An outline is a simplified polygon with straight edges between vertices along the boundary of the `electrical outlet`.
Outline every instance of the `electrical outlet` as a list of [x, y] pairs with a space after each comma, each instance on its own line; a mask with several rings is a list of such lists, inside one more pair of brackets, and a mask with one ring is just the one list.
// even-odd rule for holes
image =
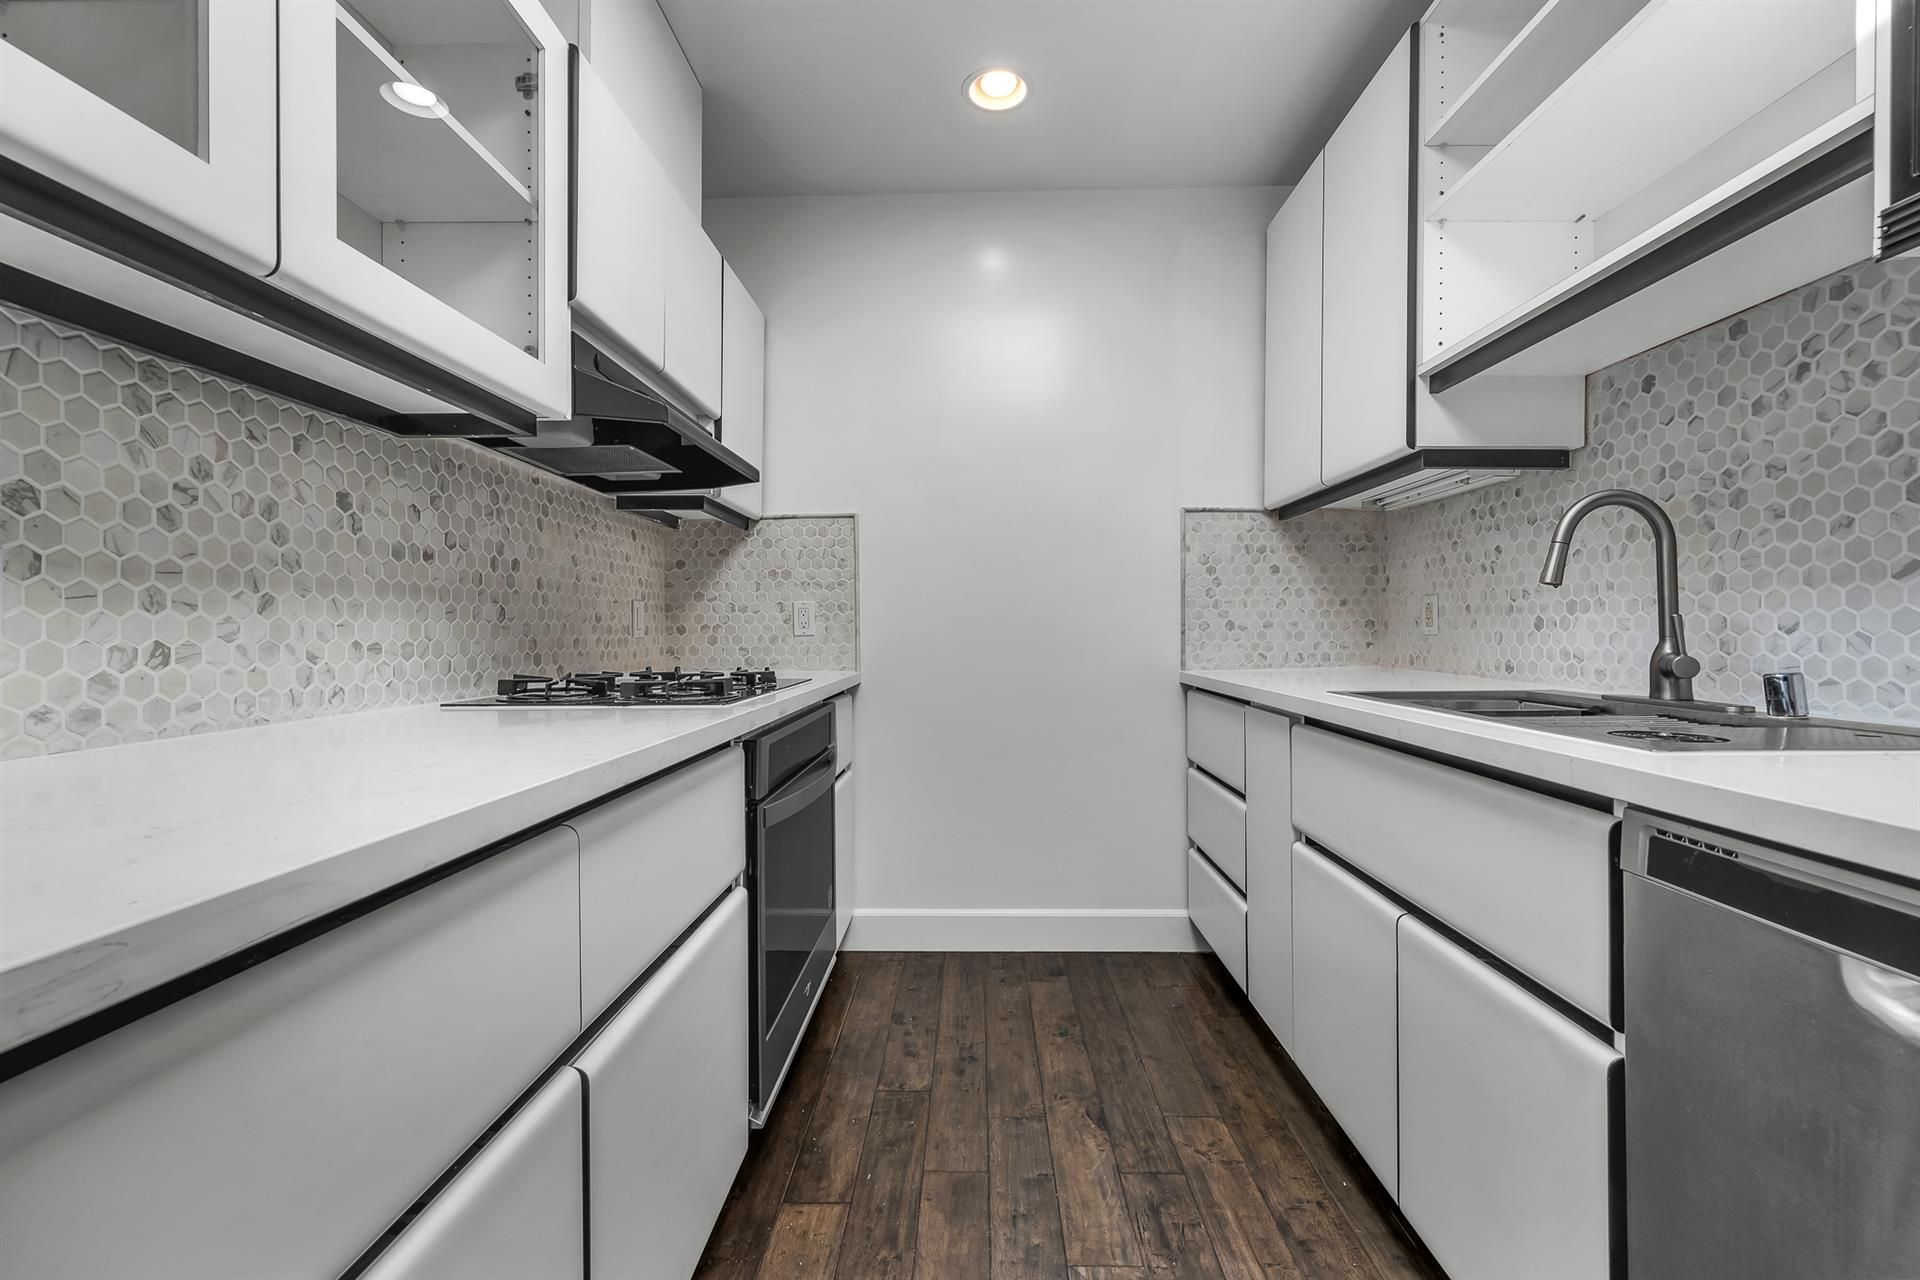
[[817, 609], [816, 602], [808, 600], [795, 601], [792, 608], [792, 634], [797, 637], [816, 637]]
[[1430, 636], [1437, 635], [1439, 631], [1439, 597], [1437, 593], [1423, 595], [1419, 623], [1422, 634]]
[[643, 635], [645, 626], [645, 602], [641, 600], [634, 600], [631, 605], [630, 636], [637, 639]]

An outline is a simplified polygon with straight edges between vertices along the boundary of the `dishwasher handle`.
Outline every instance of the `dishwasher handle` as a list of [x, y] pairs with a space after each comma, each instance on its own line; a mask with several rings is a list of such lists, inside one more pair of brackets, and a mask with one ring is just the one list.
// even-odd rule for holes
[[1920, 978], [1920, 886], [1839, 866], [1814, 857], [1691, 824], [1630, 810], [1623, 825], [1621, 865], [1624, 872], [1680, 891], [1838, 951]]

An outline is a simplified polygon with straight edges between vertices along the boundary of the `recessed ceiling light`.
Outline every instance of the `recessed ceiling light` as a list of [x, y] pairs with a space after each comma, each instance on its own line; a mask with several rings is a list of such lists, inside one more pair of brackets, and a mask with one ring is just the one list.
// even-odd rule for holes
[[381, 94], [390, 105], [408, 114], [424, 118], [439, 118], [448, 115], [448, 108], [435, 92], [413, 81], [397, 80], [382, 84]]
[[1013, 108], [1025, 100], [1028, 92], [1027, 82], [1016, 72], [1008, 68], [999, 67], [985, 69], [974, 74], [966, 80], [965, 90], [968, 100], [976, 106], [988, 111], [1003, 111]]

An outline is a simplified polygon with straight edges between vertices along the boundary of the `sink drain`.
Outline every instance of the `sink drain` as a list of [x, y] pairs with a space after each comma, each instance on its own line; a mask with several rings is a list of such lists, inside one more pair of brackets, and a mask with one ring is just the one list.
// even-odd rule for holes
[[1623, 738], [1661, 741], [1688, 744], [1703, 744], [1728, 743], [1732, 741], [1728, 738], [1703, 734], [1664, 730], [1609, 730], [1609, 735]]

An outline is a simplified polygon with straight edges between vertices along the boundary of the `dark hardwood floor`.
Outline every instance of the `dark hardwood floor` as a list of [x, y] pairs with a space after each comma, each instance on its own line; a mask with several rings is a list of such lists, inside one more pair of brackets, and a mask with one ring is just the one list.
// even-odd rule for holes
[[1210, 955], [893, 953], [842, 954], [768, 1127], [756, 1135], [696, 1274], [711, 1280], [825, 1280], [829, 1277], [937, 1280], [1442, 1280], [1302, 1080]]

